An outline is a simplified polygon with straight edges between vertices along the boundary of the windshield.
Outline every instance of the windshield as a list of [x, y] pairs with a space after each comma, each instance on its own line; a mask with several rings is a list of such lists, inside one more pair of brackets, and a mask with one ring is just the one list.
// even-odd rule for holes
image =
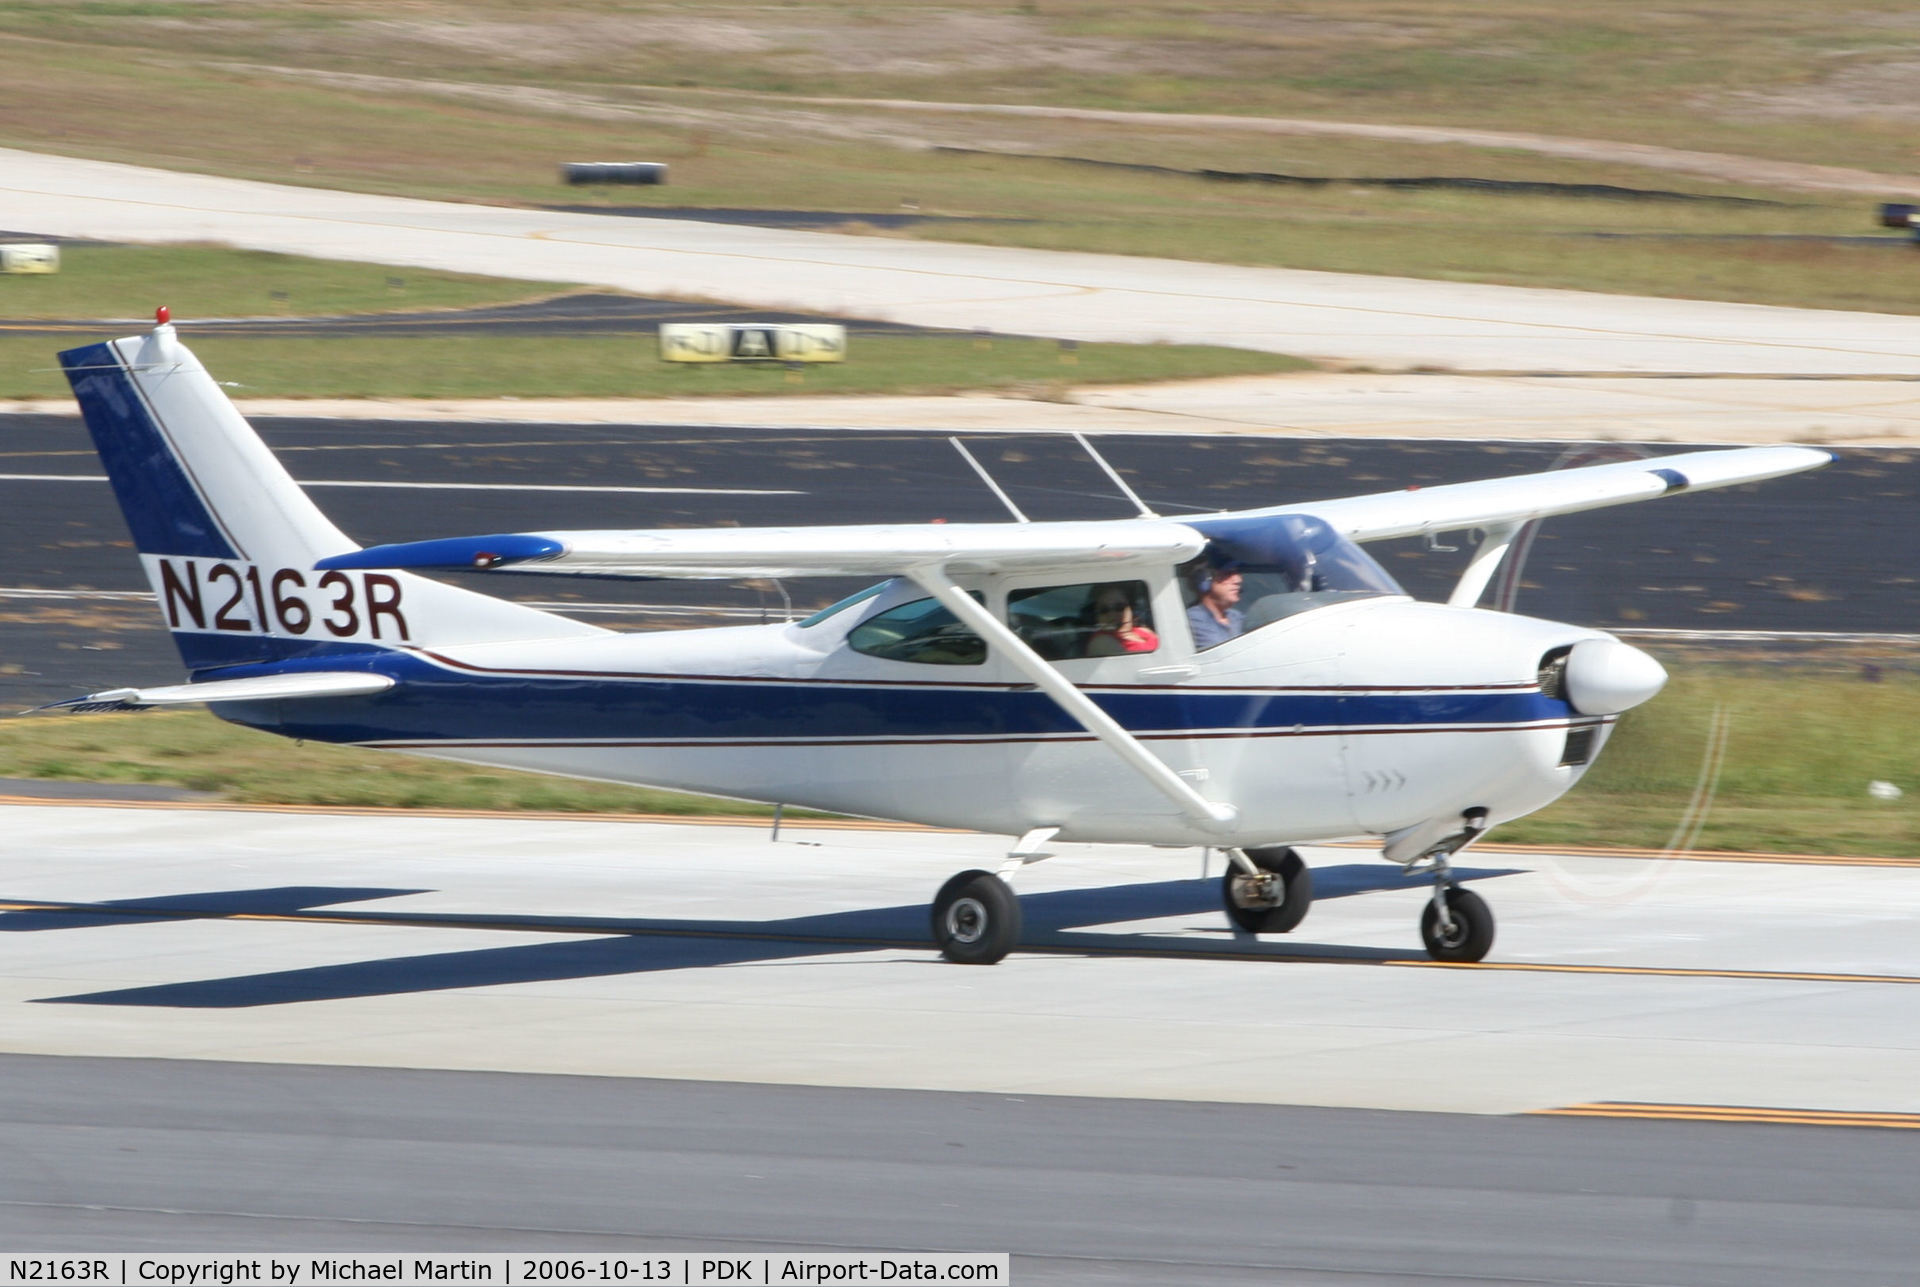
[[1203, 647], [1313, 608], [1360, 598], [1406, 594], [1390, 575], [1358, 546], [1323, 521], [1303, 514], [1262, 517], [1188, 521], [1210, 540], [1204, 553], [1183, 568], [1183, 583], [1197, 613], [1209, 586], [1239, 574], [1238, 602], [1215, 614], [1222, 624], [1203, 641], [1196, 631], [1196, 643]]
[[891, 580], [875, 584], [842, 599], [814, 613], [798, 623], [798, 628], [810, 628], [823, 622], [849, 608], [876, 596], [893, 584]]

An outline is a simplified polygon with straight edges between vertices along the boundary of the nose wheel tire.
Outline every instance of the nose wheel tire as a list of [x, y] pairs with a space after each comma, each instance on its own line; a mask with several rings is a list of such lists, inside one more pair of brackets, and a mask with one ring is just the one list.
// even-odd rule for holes
[[944, 884], [932, 904], [932, 936], [944, 959], [957, 963], [983, 965], [994, 964], [1006, 956], [1018, 939], [1021, 923], [1020, 905], [1010, 886], [996, 874], [978, 869], [960, 873]]
[[1437, 961], [1467, 963], [1481, 961], [1488, 953], [1494, 940], [1495, 926], [1492, 911], [1478, 895], [1464, 888], [1448, 887], [1445, 892], [1449, 924], [1442, 926], [1439, 906], [1430, 900], [1423, 911], [1420, 927], [1422, 938], [1430, 955]]
[[1312, 871], [1292, 848], [1245, 849], [1246, 856], [1267, 875], [1262, 879], [1251, 878], [1230, 862], [1223, 878], [1223, 900], [1227, 914], [1237, 927], [1250, 934], [1274, 934], [1290, 932], [1304, 919], [1312, 903]]

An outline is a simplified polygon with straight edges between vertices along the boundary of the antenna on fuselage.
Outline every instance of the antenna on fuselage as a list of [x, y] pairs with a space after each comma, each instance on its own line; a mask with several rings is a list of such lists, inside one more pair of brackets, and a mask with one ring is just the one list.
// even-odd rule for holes
[[1073, 432], [1073, 437], [1101, 468], [1115, 485], [1136, 508], [1141, 518], [1156, 519], [1161, 517], [1149, 508], [1127, 484], [1117, 472], [1081, 433]]
[[958, 437], [950, 437], [949, 441], [1007, 508], [1018, 522], [1027, 523], [1031, 521], [1014, 503], [1004, 490], [999, 486], [986, 470], [964, 446]]

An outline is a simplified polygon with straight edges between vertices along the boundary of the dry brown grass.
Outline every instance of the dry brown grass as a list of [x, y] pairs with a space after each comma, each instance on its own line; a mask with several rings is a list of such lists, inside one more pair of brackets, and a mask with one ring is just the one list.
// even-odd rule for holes
[[[1791, 0], [1707, 10], [1643, 1], [1579, 10], [1535, 0], [1320, 0], [1284, 8], [1249, 0], [1139, 7], [1103, 0], [721, 3], [693, 8], [660, 0], [564, 0], [538, 9], [489, 0], [0, 0], [0, 143], [302, 183], [504, 202], [596, 201], [947, 214], [1019, 221], [929, 227], [902, 234], [1342, 270], [1894, 311], [1919, 309], [1908, 252], [1802, 243], [1634, 240], [1621, 234], [1870, 234], [1873, 200], [1902, 195], [1902, 182], [1815, 175], [1817, 165], [1899, 174], [1917, 171], [1911, 82], [1920, 18], [1896, 0], [1863, 0], [1842, 16]], [[1169, 166], [1327, 176], [1448, 174], [1779, 198], [1789, 205], [1738, 208], [1354, 188], [1275, 188], [930, 151], [940, 145]], [[559, 161], [619, 157], [669, 162], [673, 186], [588, 194], [556, 184]], [[1293, 133], [1291, 122], [1390, 129], [1377, 137]], [[1077, 109], [1123, 110], [1147, 115], [1091, 120]], [[1469, 132], [1528, 134], [1502, 147]]]

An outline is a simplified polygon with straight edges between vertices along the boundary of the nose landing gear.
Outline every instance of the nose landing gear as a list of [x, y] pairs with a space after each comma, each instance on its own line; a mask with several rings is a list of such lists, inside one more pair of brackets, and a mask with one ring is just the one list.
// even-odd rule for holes
[[1428, 860], [1434, 884], [1433, 895], [1421, 914], [1420, 935], [1431, 958], [1451, 963], [1473, 963], [1483, 960], [1494, 941], [1495, 921], [1489, 906], [1475, 893], [1459, 886], [1451, 872], [1450, 858], [1473, 841], [1486, 829], [1488, 810], [1476, 807], [1462, 812], [1460, 829], [1433, 842], [1404, 862], [1410, 875], [1422, 860]]
[[1488, 905], [1473, 891], [1453, 885], [1437, 885], [1435, 895], [1423, 910], [1420, 927], [1422, 939], [1430, 955], [1437, 961], [1473, 963], [1482, 960], [1490, 949], [1494, 938], [1494, 918]]

